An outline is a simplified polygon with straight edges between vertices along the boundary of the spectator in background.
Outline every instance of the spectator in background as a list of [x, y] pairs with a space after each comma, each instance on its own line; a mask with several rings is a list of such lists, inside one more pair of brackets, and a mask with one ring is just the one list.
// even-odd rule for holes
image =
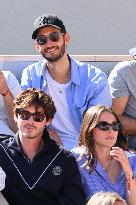
[[124, 136], [122, 128], [119, 120], [116, 114], [109, 108], [102, 105], [98, 105], [90, 108], [86, 111], [84, 117], [83, 122], [81, 128], [79, 142], [79, 146], [73, 150], [73, 152], [78, 160], [80, 172], [82, 177], [83, 183], [87, 198], [91, 197], [94, 193], [103, 191], [116, 192], [131, 205], [136, 205], [136, 169], [136, 155], [129, 152], [125, 152], [127, 144], [126, 143], [126, 137]]
[[0, 166], [0, 205], [8, 205], [7, 201], [6, 201], [1, 192], [5, 187], [5, 181], [6, 175], [2, 168]]
[[121, 197], [116, 193], [112, 192], [99, 192], [95, 194], [90, 198], [90, 199], [87, 204], [88, 205], [126, 205], [128, 204], [124, 201], [126, 200], [121, 199], [123, 198]]
[[5, 198], [3, 196], [1, 192], [0, 193], [0, 204], [3, 205], [9, 205]]
[[17, 131], [17, 127], [15, 121], [14, 122], [13, 105], [13, 100], [16, 95], [20, 92], [21, 87], [18, 81], [14, 75], [11, 72], [7, 71], [0, 71], [0, 138], [4, 138], [4, 135], [9, 135], [14, 136], [16, 131]]
[[52, 98], [55, 104], [57, 111], [53, 120], [50, 127], [50, 135], [54, 137], [58, 142], [63, 144], [66, 148], [70, 149], [76, 146], [79, 136], [80, 128], [82, 121], [83, 114], [85, 110], [94, 105], [98, 104], [111, 105], [111, 99], [107, 79], [105, 74], [98, 69], [91, 65], [83, 63], [76, 61], [70, 57], [67, 53], [67, 47], [70, 41], [70, 36], [67, 32], [65, 27], [62, 21], [56, 16], [47, 14], [43, 14], [43, 15], [37, 18], [34, 23], [34, 30], [32, 34], [32, 39], [34, 39], [34, 44], [37, 51], [43, 56], [44, 60], [29, 66], [23, 71], [21, 83], [22, 85], [22, 90], [30, 87], [39, 88], [47, 92]]
[[5, 140], [0, 143], [0, 165], [6, 173], [6, 185], [2, 193], [10, 205], [24, 205], [28, 204], [33, 205], [85, 205], [85, 194], [83, 190], [81, 179], [77, 164], [75, 158], [70, 152], [65, 150], [49, 137], [46, 127], [51, 121], [53, 118], [56, 110], [52, 99], [43, 91], [31, 88], [21, 92], [14, 100], [15, 121], [17, 122], [18, 128], [18, 132], [15, 137]]
[[[126, 135], [128, 136], [129, 148], [136, 150], [136, 60], [131, 60], [133, 61], [126, 61], [118, 63], [111, 72], [108, 79], [111, 94], [112, 98], [112, 107], [115, 112], [119, 117], [124, 129]], [[130, 51], [131, 55], [135, 56], [136, 54], [136, 48]]]

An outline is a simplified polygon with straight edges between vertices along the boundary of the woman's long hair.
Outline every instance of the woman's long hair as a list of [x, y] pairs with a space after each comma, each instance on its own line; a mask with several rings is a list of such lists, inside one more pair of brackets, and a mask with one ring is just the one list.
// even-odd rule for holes
[[[90, 172], [94, 170], [96, 166], [97, 157], [96, 154], [93, 137], [93, 132], [91, 131], [95, 128], [99, 121], [100, 116], [102, 113], [102, 112], [106, 111], [113, 114], [115, 116], [116, 120], [116, 121], [120, 123], [120, 121], [118, 117], [112, 109], [108, 107], [101, 105], [97, 105], [90, 108], [85, 112], [82, 124], [80, 131], [79, 143], [78, 144], [79, 146], [83, 146], [86, 148], [84, 153], [81, 155], [79, 159], [80, 159], [84, 156], [88, 157], [87, 158], [87, 159], [83, 166], [84, 166], [91, 171]], [[121, 129], [118, 131], [117, 140], [115, 146], [121, 147], [124, 150], [128, 149], [127, 148], [127, 140], [125, 136], [121, 125]]]

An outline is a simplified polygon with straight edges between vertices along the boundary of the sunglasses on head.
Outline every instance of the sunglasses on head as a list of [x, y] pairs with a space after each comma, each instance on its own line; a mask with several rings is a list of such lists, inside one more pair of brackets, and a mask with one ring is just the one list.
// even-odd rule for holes
[[111, 123], [111, 124], [105, 121], [99, 121], [101, 122], [97, 122], [99, 123], [95, 126], [101, 130], [106, 131], [107, 131], [111, 128], [110, 127], [115, 131], [119, 131], [121, 128], [121, 124], [119, 122], [115, 122]]
[[38, 122], [42, 122], [45, 118], [46, 117], [45, 114], [39, 112], [33, 113], [28, 112], [30, 111], [24, 110], [19, 110], [18, 113], [19, 117], [23, 120], [27, 120], [32, 116], [34, 120], [34, 121]]
[[43, 35], [39, 36], [35, 39], [39, 45], [43, 45], [47, 43], [48, 39], [53, 42], [55, 42], [59, 41], [61, 33], [62, 34], [64, 33], [58, 32], [53, 32], [48, 35], [50, 36], [45, 36]]

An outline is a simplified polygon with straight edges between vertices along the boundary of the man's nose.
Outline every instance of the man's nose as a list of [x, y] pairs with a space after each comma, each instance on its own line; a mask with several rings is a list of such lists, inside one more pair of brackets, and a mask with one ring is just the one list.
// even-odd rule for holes
[[33, 116], [29, 116], [31, 117], [27, 120], [30, 121], [34, 121], [34, 120]]
[[110, 124], [108, 131], [111, 132], [113, 131], [113, 129], [111, 125]]

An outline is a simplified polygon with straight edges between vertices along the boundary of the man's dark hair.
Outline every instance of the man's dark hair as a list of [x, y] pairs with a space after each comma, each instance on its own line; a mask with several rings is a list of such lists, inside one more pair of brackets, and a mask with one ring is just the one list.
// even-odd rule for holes
[[34, 105], [36, 110], [38, 109], [36, 108], [42, 107], [46, 116], [47, 120], [52, 119], [53, 119], [54, 115], [56, 111], [56, 110], [53, 100], [52, 102], [52, 98], [43, 91], [35, 88], [28, 88], [28, 89], [21, 91], [19, 95], [14, 99], [14, 110], [16, 117], [17, 115], [19, 110], [26, 108], [30, 106]]

